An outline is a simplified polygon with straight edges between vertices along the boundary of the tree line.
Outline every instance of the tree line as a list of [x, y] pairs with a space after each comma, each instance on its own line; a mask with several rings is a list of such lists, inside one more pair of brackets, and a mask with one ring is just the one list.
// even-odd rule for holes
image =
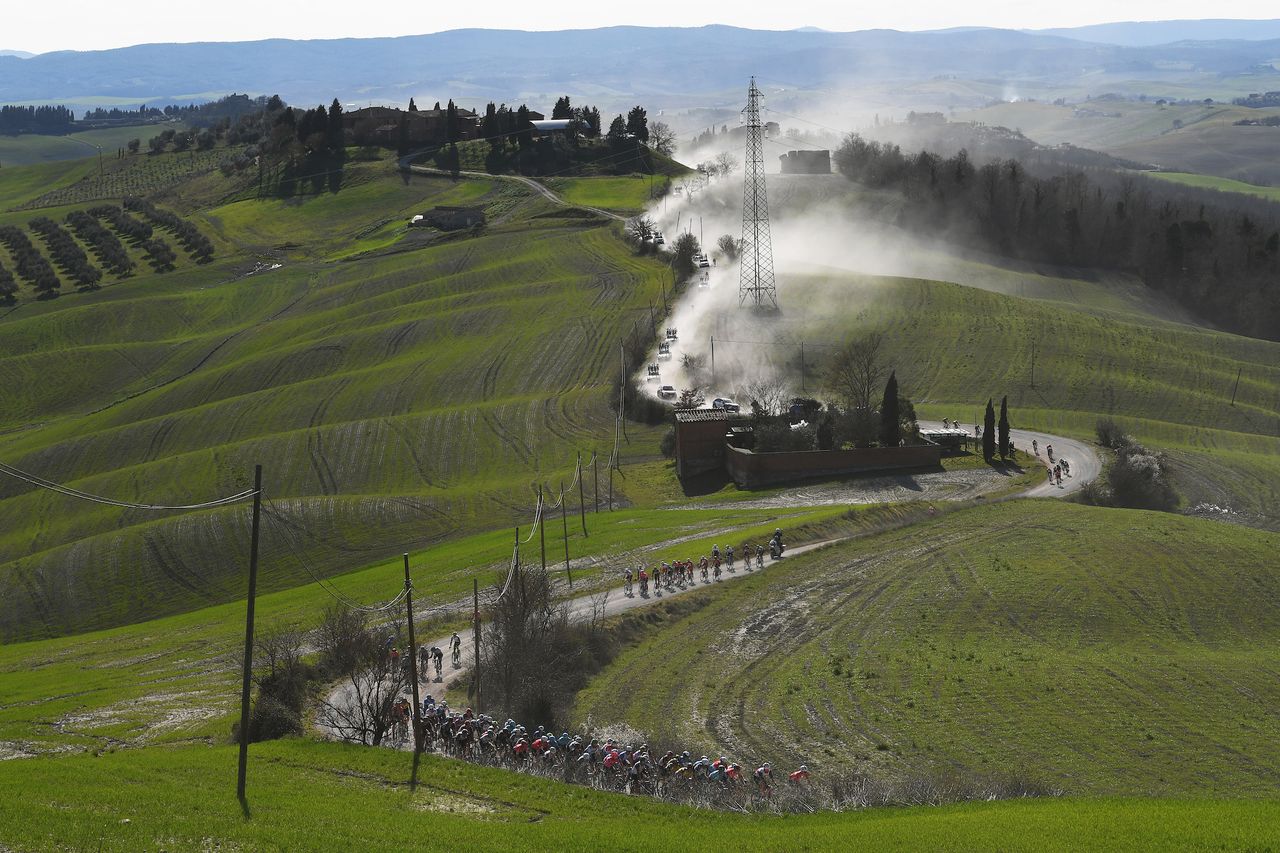
[[75, 118], [74, 112], [66, 107], [52, 105], [32, 106], [0, 105], [0, 134], [34, 133], [39, 134], [65, 134], [74, 130]]
[[946, 159], [928, 151], [906, 154], [896, 145], [870, 142], [855, 134], [848, 136], [833, 156], [843, 175], [868, 187], [896, 190], [905, 201], [897, 221], [903, 228], [1009, 258], [1137, 275], [1148, 285], [1228, 331], [1280, 341], [1280, 290], [1274, 285], [1280, 270], [1280, 206], [1262, 199], [1189, 189], [1105, 169], [1056, 171], [1042, 165], [1032, 169], [1015, 159], [975, 164], [964, 150]]

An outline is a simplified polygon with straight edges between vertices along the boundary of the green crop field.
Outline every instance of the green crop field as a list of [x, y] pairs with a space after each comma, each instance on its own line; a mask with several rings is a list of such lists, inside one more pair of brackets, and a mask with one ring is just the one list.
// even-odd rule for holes
[[[1227, 334], [1146, 315], [1136, 303], [1103, 308], [1108, 283], [1065, 282], [1037, 284], [1036, 298], [1023, 298], [945, 282], [833, 273], [829, 275], [789, 276], [779, 296], [789, 304], [783, 320], [766, 329], [780, 345], [764, 352], [784, 374], [797, 379], [794, 356], [802, 339], [821, 345], [871, 330], [883, 332], [887, 362], [896, 369], [899, 382], [924, 416], [957, 418], [970, 424], [987, 398], [1008, 395], [1015, 426], [1044, 429], [1089, 439], [1098, 416], [1114, 417], [1142, 439], [1173, 454], [1181, 467], [1188, 505], [1204, 502], [1230, 506], [1255, 524], [1280, 526], [1280, 421], [1275, 404], [1280, 395], [1280, 344]], [[758, 349], [717, 341], [717, 357], [728, 363], [760, 354]], [[822, 371], [829, 350], [816, 349], [814, 373]]]
[[1265, 186], [1258, 186], [1234, 180], [1206, 175], [1172, 172], [1152, 172], [1147, 174], [1152, 177], [1193, 187], [1245, 194], [1273, 201], [1280, 201], [1280, 188]]
[[615, 660], [580, 696], [574, 717], [601, 726], [620, 720], [664, 742], [679, 742], [744, 761], [769, 760], [783, 766], [805, 762], [826, 772], [859, 770], [887, 776], [940, 773], [1015, 774], [1073, 794], [1273, 796], [1280, 777], [1280, 669], [1280, 574], [1274, 559], [1280, 535], [1165, 515], [1022, 501], [946, 514], [933, 522], [793, 558], [721, 591], [701, 608]]
[[[239, 694], [233, 651], [243, 640], [244, 603], [236, 602], [76, 636], [0, 646], [0, 679], [5, 687], [5, 703], [0, 708], [0, 758], [97, 748], [105, 744], [138, 746], [200, 738], [226, 738]], [[565, 594], [617, 587], [622, 566], [658, 558], [651, 549], [663, 542], [706, 551], [730, 529], [736, 535], [762, 541], [777, 524], [820, 538], [832, 531], [847, 533], [871, 531], [923, 514], [899, 509], [863, 510], [847, 518], [842, 506], [810, 510], [628, 510], [592, 512], [590, 488], [584, 537], [575, 505], [567, 520], [574, 584]], [[514, 540], [510, 529], [463, 537], [411, 555], [420, 635], [462, 627], [462, 611], [441, 609], [471, 592], [473, 577], [486, 587], [505, 576]], [[259, 596], [256, 609], [258, 625], [311, 628], [334, 599], [316, 583], [308, 583]], [[358, 602], [373, 603], [392, 599], [404, 583], [400, 556], [334, 578], [331, 589]], [[262, 561], [261, 583], [268, 589], [291, 585], [303, 569], [289, 553]], [[563, 581], [564, 528], [559, 518], [551, 518], [546, 533], [549, 563]], [[264, 539], [280, 544], [281, 527], [268, 522]], [[522, 550], [523, 561], [539, 560], [536, 540]]]
[[[332, 547], [315, 556], [327, 573], [351, 568], [351, 549], [383, 548], [382, 555], [528, 515], [534, 482], [571, 479], [576, 451], [611, 453], [613, 422], [607, 391], [615, 376], [616, 341], [640, 320], [661, 291], [662, 264], [634, 256], [604, 221], [558, 218], [558, 209], [525, 187], [396, 175], [386, 163], [359, 167], [348, 190], [286, 201], [244, 202], [185, 211], [220, 249], [217, 262], [198, 269], [21, 307], [1, 317], [0, 459], [90, 491], [181, 502], [242, 489], [256, 461], [266, 464], [266, 488]], [[89, 505], [6, 482], [0, 513], [0, 580], [8, 589], [0, 617], [8, 637], [99, 627], [227, 599], [225, 579], [240, 570], [214, 555], [244, 538], [247, 516], [243, 507], [169, 518]], [[409, 235], [404, 225], [415, 209], [464, 200], [491, 205], [495, 218], [481, 236]], [[624, 453], [653, 454], [658, 431], [632, 426]], [[284, 265], [246, 277], [260, 260]], [[30, 191], [15, 181], [15, 199]]]
[[584, 205], [625, 213], [638, 213], [648, 205], [656, 188], [660, 189], [666, 178], [637, 174], [632, 176], [604, 178], [553, 178], [546, 182], [549, 187], [571, 204]]
[[97, 129], [56, 136], [34, 134], [0, 135], [0, 167], [10, 167], [69, 160], [79, 160], [89, 157], [93, 158], [93, 166], [97, 169], [97, 151], [101, 148], [105, 162], [113, 162], [119, 149], [125, 149], [131, 139], [140, 139], [144, 150], [148, 139], [166, 129], [181, 130], [184, 124], [166, 124]]
[[946, 850], [1116, 850], [1271, 849], [1279, 842], [1280, 803], [1201, 800], [1053, 799], [773, 817], [709, 812], [660, 804], [641, 798], [598, 792], [427, 756], [414, 771], [406, 753], [283, 740], [253, 747], [249, 761], [247, 816], [233, 796], [235, 749], [198, 746], [115, 752], [94, 756], [0, 763], [0, 842], [18, 849], [88, 849], [109, 851], [234, 849], [322, 851], [381, 848], [441, 850], [659, 850], [730, 847], [745, 850], [915, 849]]

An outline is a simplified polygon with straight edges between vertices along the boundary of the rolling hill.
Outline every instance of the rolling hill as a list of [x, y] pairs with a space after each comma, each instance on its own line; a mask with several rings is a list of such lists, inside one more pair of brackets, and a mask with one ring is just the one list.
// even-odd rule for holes
[[[351, 167], [348, 186], [338, 193], [280, 201], [247, 200], [205, 207], [189, 215], [220, 249], [210, 265], [42, 302], [26, 300], [0, 318], [3, 415], [0, 459], [98, 494], [162, 495], [171, 502], [239, 489], [256, 461], [267, 465], [267, 490], [333, 546], [320, 560], [327, 572], [349, 569], [373, 547], [389, 554], [524, 512], [538, 476], [572, 478], [576, 451], [610, 453], [613, 429], [607, 390], [614, 379], [613, 349], [661, 294], [662, 265], [633, 256], [602, 220], [556, 209], [528, 188], [426, 177], [398, 177], [388, 164]], [[0, 580], [8, 590], [0, 619], [7, 637], [81, 630], [228, 599], [226, 580], [240, 570], [216, 555], [247, 542], [243, 507], [169, 518], [109, 507], [88, 508], [8, 480], [1, 486]], [[492, 218], [483, 235], [430, 240], [404, 228], [412, 212], [451, 202], [484, 205]], [[632, 451], [651, 452], [657, 436], [632, 428]], [[281, 267], [249, 275], [265, 258]]]
[[1275, 655], [1280, 634], [1274, 554], [1278, 535], [1164, 515], [1022, 501], [947, 514], [929, 524], [793, 558], [707, 597], [704, 606], [635, 646], [601, 673], [579, 697], [574, 720], [627, 723], [660, 742], [690, 743], [709, 754], [756, 755], [785, 767], [804, 762], [827, 773], [855, 770], [881, 777], [941, 774], [1012, 774], [1073, 794], [1272, 797], [1278, 777]]

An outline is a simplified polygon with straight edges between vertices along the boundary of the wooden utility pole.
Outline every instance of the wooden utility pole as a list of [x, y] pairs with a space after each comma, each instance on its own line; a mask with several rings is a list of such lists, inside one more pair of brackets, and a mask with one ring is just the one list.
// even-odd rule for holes
[[580, 494], [580, 515], [584, 538], [588, 535], [585, 519], [584, 484], [581, 460], [581, 452], [577, 451], [577, 476]]
[[255, 473], [251, 530], [249, 577], [246, 617], [246, 630], [243, 666], [238, 772], [237, 783], [237, 797], [243, 802], [246, 797], [246, 779], [249, 735], [251, 682], [254, 623], [260, 524], [262, 465], [255, 465]]
[[715, 359], [714, 340], [714, 336], [711, 336], [710, 341], [710, 351], [711, 373], [711, 381], [713, 387], [715, 384]]
[[474, 670], [473, 681], [476, 687], [475, 692], [475, 707], [477, 712], [482, 711], [482, 694], [480, 638], [480, 613], [478, 605], [478, 579], [473, 578], [473, 630]]
[[570, 567], [568, 535], [567, 532], [567, 516], [565, 502], [565, 496], [563, 488], [563, 483], [561, 480], [560, 487], [560, 500], [562, 515], [563, 538], [565, 554], [565, 561], [566, 573], [570, 587], [572, 587], [572, 579]]
[[417, 651], [413, 610], [412, 587], [410, 576], [409, 555], [406, 551], [403, 556], [406, 597], [406, 608], [409, 644], [409, 659], [412, 682], [414, 735], [414, 746], [415, 752], [422, 752], [422, 736], [423, 732], [421, 714], [421, 706], [417, 662]]
[[1234, 407], [1238, 390], [1238, 388], [1242, 372], [1242, 368], [1238, 368], [1238, 371], [1234, 386], [1230, 405]]
[[802, 386], [802, 392], [806, 391], [805, 379], [806, 377], [806, 366], [804, 344], [803, 339], [800, 342], [800, 367]]
[[610, 466], [609, 470], [608, 491], [608, 508], [611, 513], [613, 509], [613, 475], [614, 467]]
[[1034, 389], [1036, 387], [1035, 382], [1035, 375], [1036, 347], [1034, 339], [1031, 344], [1031, 368], [1030, 387]]
[[545, 528], [545, 503], [543, 495], [543, 489], [540, 483], [539, 488], [539, 512], [538, 510], [541, 562], [541, 567], [544, 574], [546, 570]]
[[620, 393], [618, 419], [620, 424], [623, 438], [626, 438], [625, 415], [626, 371], [626, 359], [625, 346], [620, 343], [620, 359], [621, 377], [619, 395]]
[[598, 491], [598, 453], [593, 451], [593, 489], [594, 511], [597, 515], [599, 510]]

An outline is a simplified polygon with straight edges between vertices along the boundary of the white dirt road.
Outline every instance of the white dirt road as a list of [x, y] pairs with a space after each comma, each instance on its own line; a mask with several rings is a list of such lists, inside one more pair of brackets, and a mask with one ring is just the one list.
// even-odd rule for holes
[[[1101, 458], [1093, 447], [1084, 442], [1027, 430], [1011, 430], [1011, 440], [1021, 453], [1030, 453], [1033, 439], [1039, 449], [1035, 456], [1039, 463], [1050, 467], [1047, 456], [1049, 447], [1053, 448], [1055, 460], [1066, 457], [1071, 467], [1071, 476], [1064, 477], [1062, 486], [1045, 482], [1010, 497], [1061, 497], [1074, 493], [1099, 476], [1102, 468]], [[700, 577], [688, 586], [658, 591], [652, 586], [648, 595], [642, 596], [637, 584], [631, 596], [625, 595], [620, 585], [603, 591], [570, 599], [567, 603], [571, 620], [586, 620], [598, 609], [601, 615], [610, 616], [739, 579], [767, 569], [775, 562], [766, 556], [763, 569], [744, 570], [740, 564], [734, 573], [723, 571], [720, 581], [701, 582]], [[424, 648], [439, 647], [445, 655], [440, 678], [432, 672], [419, 672], [420, 696], [442, 700], [450, 683], [474, 666], [474, 648], [470, 630], [461, 633], [462, 645], [460, 664], [455, 667], [450, 658], [449, 635], [426, 639], [419, 645]], [[975, 496], [971, 489], [929, 489], [911, 488], [915, 499], [966, 499]], [[784, 560], [843, 541], [838, 538], [788, 547]], [[331, 701], [338, 701], [343, 691], [340, 687], [331, 696]], [[922, 474], [918, 482], [929, 483], [927, 478], [941, 475]], [[790, 495], [788, 505], [800, 505], [796, 495]], [[920, 422], [924, 427], [941, 427], [942, 423]], [[843, 502], [862, 502], [847, 499]]]

